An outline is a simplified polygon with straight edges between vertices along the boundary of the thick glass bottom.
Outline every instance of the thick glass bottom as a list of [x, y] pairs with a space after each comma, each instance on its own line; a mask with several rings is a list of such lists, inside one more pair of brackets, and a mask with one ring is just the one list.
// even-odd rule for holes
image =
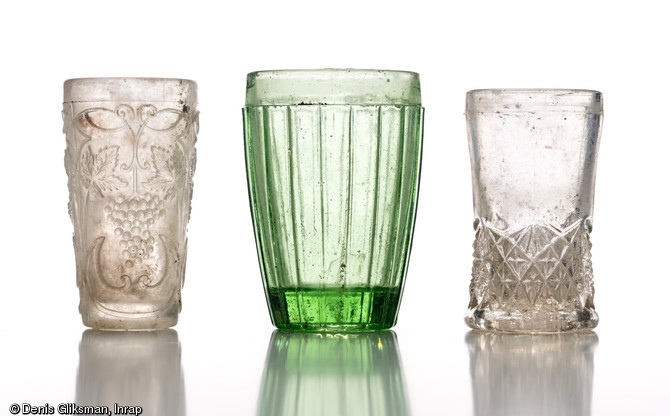
[[270, 310], [274, 325], [280, 329], [289, 330], [322, 331], [360, 331], [386, 329], [390, 328], [395, 324], [400, 298], [400, 288], [371, 287], [332, 288], [309, 287], [300, 289], [292, 288], [269, 288], [268, 293]]
[[159, 311], [152, 313], [126, 313], [113, 311], [104, 308], [96, 304], [80, 305], [80, 312], [82, 316], [83, 324], [88, 327], [101, 330], [156, 330], [169, 328], [174, 326], [178, 323], [179, 303], [172, 303], [167, 307]]
[[512, 313], [499, 311], [484, 310], [477, 308], [468, 309], [465, 319], [466, 324], [474, 329], [504, 332], [527, 333], [557, 333], [590, 330], [596, 327], [598, 323], [598, 316], [594, 309], [587, 308], [571, 311], [537, 312], [516, 312]]

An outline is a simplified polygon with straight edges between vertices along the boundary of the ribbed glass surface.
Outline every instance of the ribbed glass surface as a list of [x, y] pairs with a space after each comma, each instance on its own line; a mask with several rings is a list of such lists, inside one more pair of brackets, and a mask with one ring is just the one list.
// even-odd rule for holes
[[274, 324], [281, 328], [325, 329], [371, 329], [392, 327], [395, 321], [410, 249], [415, 215], [420, 165], [423, 110], [420, 105], [283, 105], [279, 106], [247, 106], [244, 110], [245, 138], [250, 196], [260, 263]]

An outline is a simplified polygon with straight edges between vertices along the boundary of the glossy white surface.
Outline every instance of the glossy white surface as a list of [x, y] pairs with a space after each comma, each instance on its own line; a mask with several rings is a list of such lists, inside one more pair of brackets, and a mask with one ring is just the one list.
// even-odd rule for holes
[[[0, 15], [3, 91], [0, 103], [3, 188], [0, 207], [2, 277], [0, 311], [0, 414], [8, 414], [11, 403], [59, 404], [82, 398], [115, 397], [120, 404], [144, 397], [164, 414], [213, 415], [254, 415], [262, 406], [263, 379], [272, 332], [262, 288], [248, 206], [242, 143], [242, 118], [246, 73], [261, 69], [343, 67], [399, 69], [420, 72], [423, 104], [426, 108], [424, 161], [414, 244], [399, 322], [395, 329], [402, 380], [399, 391], [412, 415], [535, 414], [542, 408], [546, 414], [645, 415], [666, 414], [670, 372], [666, 323], [670, 273], [666, 264], [670, 228], [667, 217], [670, 143], [667, 127], [670, 65], [665, 55], [670, 34], [663, 11], [650, 2], [616, 5], [605, 2], [518, 3], [360, 2], [242, 2], [228, 3], [163, 1], [99, 3], [76, 1], [7, 4]], [[146, 358], [133, 366], [124, 343], [117, 343], [118, 368], [110, 365], [100, 343], [82, 343], [85, 329], [80, 323], [63, 156], [65, 144], [61, 121], [62, 82], [68, 78], [91, 76], [144, 76], [189, 78], [198, 82], [201, 117], [183, 311], [176, 329], [182, 354], [171, 343], [164, 351], [152, 344], [136, 347]], [[495, 343], [472, 341], [464, 322], [472, 260], [472, 196], [464, 114], [466, 90], [493, 87], [592, 88], [604, 92], [605, 112], [598, 167], [592, 237], [596, 308], [600, 316], [596, 342], [577, 348], [570, 340], [518, 347], [514, 340]], [[347, 383], [341, 372], [321, 374], [327, 385], [335, 375]], [[127, 366], [144, 369], [133, 377]]]

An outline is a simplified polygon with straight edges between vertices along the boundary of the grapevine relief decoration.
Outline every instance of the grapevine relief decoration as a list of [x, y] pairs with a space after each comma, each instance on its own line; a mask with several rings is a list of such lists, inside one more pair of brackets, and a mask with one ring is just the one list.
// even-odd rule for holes
[[104, 193], [116, 191], [126, 186], [128, 184], [115, 173], [118, 163], [118, 156], [119, 146], [106, 146], [100, 149], [94, 154], [89, 145], [84, 149], [82, 157], [81, 165], [82, 185], [97, 197], [101, 198], [104, 197]]
[[154, 191], [163, 195], [165, 199], [172, 199], [175, 195], [175, 191], [183, 188], [186, 172], [184, 156], [178, 147], [172, 152], [160, 146], [151, 146], [152, 162], [155, 172], [154, 176], [144, 183], [146, 187]]
[[[130, 105], [122, 104], [113, 109], [98, 107], [85, 109], [73, 115], [72, 104], [66, 104], [63, 115], [66, 138], [65, 163], [70, 193], [69, 212], [75, 227], [74, 243], [77, 256], [77, 285], [104, 285], [113, 299], [115, 292], [130, 293], [140, 297], [152, 288], [158, 288], [167, 279], [175, 278], [183, 283], [183, 265], [186, 245], [185, 226], [189, 216], [195, 165], [195, 145], [198, 123], [198, 113], [185, 105], [181, 110], [170, 108], [158, 110], [155, 105], [145, 104], [134, 108]], [[89, 224], [99, 211], [101, 216], [99, 228]], [[175, 215], [166, 218], [166, 208]]]

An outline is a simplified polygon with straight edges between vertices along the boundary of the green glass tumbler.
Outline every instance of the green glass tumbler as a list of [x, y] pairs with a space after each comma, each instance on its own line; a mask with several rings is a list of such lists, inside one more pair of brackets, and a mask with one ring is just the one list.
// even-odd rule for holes
[[418, 194], [422, 143], [423, 109], [421, 105], [419, 77], [417, 73], [396, 71], [327, 69], [319, 70], [264, 71], [248, 74], [246, 104], [243, 112], [248, 185], [259, 260], [268, 304], [273, 324], [281, 329], [330, 331], [386, 329], [396, 322], [411, 246]]

